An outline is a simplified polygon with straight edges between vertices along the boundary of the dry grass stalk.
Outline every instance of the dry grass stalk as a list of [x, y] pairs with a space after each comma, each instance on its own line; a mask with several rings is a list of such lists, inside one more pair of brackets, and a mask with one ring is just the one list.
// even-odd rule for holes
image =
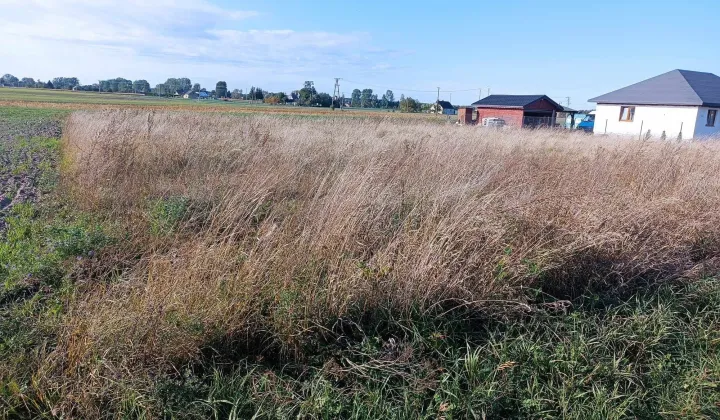
[[[614, 288], [632, 281], [675, 278], [712, 262], [719, 249], [720, 219], [720, 150], [716, 144], [641, 142], [554, 131], [501, 131], [394, 120], [370, 121], [331, 119], [313, 120], [130, 111], [72, 114], [65, 131], [66, 152], [71, 160], [65, 183], [81, 209], [99, 211], [127, 231], [130, 240], [114, 259], [126, 260], [129, 268], [117, 281], [89, 286], [76, 302], [62, 354], [69, 372], [85, 372], [82, 364], [95, 354], [114, 366], [161, 366], [168, 362], [193, 359], [203, 347], [227, 337], [270, 338], [283, 348], [301, 353], [303, 336], [338, 317], [385, 307], [398, 312], [456, 302], [472, 302], [480, 309], [495, 301], [525, 302], [527, 288], [541, 288], [562, 297], [580, 294], [587, 287]], [[152, 204], [169, 202], [181, 197], [182, 216], [169, 231], [155, 232]]]

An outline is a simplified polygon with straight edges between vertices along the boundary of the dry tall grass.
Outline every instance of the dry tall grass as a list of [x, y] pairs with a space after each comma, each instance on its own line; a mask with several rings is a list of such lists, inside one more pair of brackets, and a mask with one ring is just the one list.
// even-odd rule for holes
[[302, 356], [303, 339], [323, 331], [339, 316], [353, 317], [382, 308], [401, 314], [413, 308], [424, 310], [463, 304], [481, 309], [530, 301], [529, 289], [538, 289], [562, 298], [593, 290], [619, 290], [625, 285], [699, 275], [713, 266], [720, 246], [720, 150], [716, 144], [641, 142], [548, 131], [499, 131], [401, 121], [302, 120], [298, 119], [115, 111], [72, 114], [64, 133], [68, 159], [65, 184], [80, 208], [102, 213], [127, 232], [127, 241], [103, 260], [125, 268], [122, 274], [86, 285], [73, 307], [65, 338], [56, 353], [66, 376], [83, 378], [82, 389], [100, 389], [106, 375], [124, 375], [124, 368], [157, 367], [194, 358], [203, 348], [226, 339], [255, 342]]

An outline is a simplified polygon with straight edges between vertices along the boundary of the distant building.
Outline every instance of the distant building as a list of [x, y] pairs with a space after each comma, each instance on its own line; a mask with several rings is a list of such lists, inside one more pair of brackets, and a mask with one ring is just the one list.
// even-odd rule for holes
[[482, 124], [483, 119], [488, 118], [500, 119], [504, 121], [504, 125], [519, 127], [551, 127], [555, 126], [556, 114], [559, 112], [564, 112], [565, 108], [554, 101], [545, 95], [490, 95], [478, 101], [474, 102], [471, 106], [477, 109], [477, 120], [478, 124]]
[[556, 113], [556, 123], [563, 128], [574, 129], [580, 121], [575, 117], [578, 111], [566, 106], [562, 106], [562, 111]]
[[674, 70], [589, 100], [598, 104], [595, 115], [594, 132], [598, 134], [626, 134], [641, 137], [663, 137], [675, 139], [679, 138], [688, 139], [720, 135], [720, 122], [717, 115], [720, 108], [720, 76], [710, 73], [682, 70]]
[[210, 98], [208, 93], [204, 91], [199, 91], [201, 92], [190, 92], [183, 95], [184, 100], [185, 99], [206, 99]]
[[448, 115], [456, 115], [457, 112], [451, 103], [447, 101], [436, 101], [430, 108], [430, 112], [432, 113]]

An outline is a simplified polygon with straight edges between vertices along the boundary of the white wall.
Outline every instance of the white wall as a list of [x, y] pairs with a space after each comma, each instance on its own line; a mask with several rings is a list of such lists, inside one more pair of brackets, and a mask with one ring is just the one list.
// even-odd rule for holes
[[[698, 116], [698, 107], [650, 106], [636, 105], [634, 118], [632, 122], [620, 121], [620, 105], [597, 104], [594, 134], [604, 134], [607, 121], [607, 134], [616, 134], [631, 135], [639, 137], [641, 128], [643, 138], [649, 129], [653, 138], [659, 138], [665, 130], [667, 139], [676, 139], [682, 126], [683, 139], [689, 139], [693, 137]], [[716, 125], [720, 125], [720, 117]]]
[[[700, 138], [714, 136], [720, 136], [720, 108], [713, 108], [701, 107], [698, 112], [695, 129], [695, 137]], [[709, 109], [715, 109], [718, 111], [717, 114], [714, 127], [707, 127], [707, 114]]]

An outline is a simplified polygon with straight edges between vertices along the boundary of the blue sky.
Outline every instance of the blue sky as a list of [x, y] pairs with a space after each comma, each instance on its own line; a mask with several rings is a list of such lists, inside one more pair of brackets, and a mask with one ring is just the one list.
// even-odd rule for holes
[[[53, 76], [77, 76], [86, 84], [98, 79], [125, 77], [130, 79], [144, 78], [154, 85], [170, 77], [190, 77], [195, 82], [212, 87], [217, 80], [225, 80], [230, 88], [248, 89], [252, 84], [272, 91], [300, 89], [304, 80], [315, 80], [316, 88], [332, 93], [333, 77], [342, 77], [341, 89], [349, 95], [353, 88], [370, 87], [381, 93], [390, 87], [398, 98], [402, 93], [428, 101], [435, 99], [434, 90], [452, 91], [453, 104], [468, 104], [478, 98], [478, 87], [485, 96], [489, 87], [492, 93], [547, 94], [559, 102], [571, 97], [571, 107], [588, 107], [587, 99], [676, 68], [720, 73], [720, 54], [715, 53], [720, 27], [716, 23], [717, 2], [709, 0], [691, 2], [627, 0], [588, 1], [589, 2], [479, 1], [0, 0], [5, 22], [0, 26], [0, 35], [6, 41], [0, 49], [0, 73], [11, 73], [19, 77], [52, 78]], [[442, 92], [440, 97], [450, 99], [450, 92]]]

